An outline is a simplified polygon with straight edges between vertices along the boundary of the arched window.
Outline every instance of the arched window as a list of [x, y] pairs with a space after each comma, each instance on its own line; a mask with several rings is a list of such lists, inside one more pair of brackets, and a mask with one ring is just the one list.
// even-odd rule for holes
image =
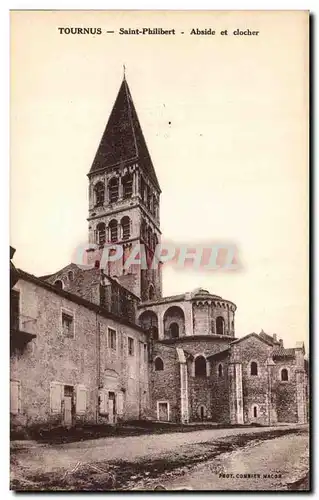
[[123, 197], [124, 199], [129, 198], [132, 196], [133, 190], [133, 175], [131, 174], [127, 174], [123, 177], [122, 181], [123, 191]]
[[216, 334], [219, 335], [224, 335], [225, 331], [225, 322], [223, 317], [221, 316], [220, 316], [216, 318]]
[[56, 280], [54, 283], [55, 286], [60, 289], [63, 289], [63, 284], [62, 280]]
[[151, 213], [153, 212], [153, 197], [151, 193], [151, 191], [149, 188], [147, 202], [147, 206]]
[[253, 361], [252, 363], [251, 361], [250, 370], [250, 374], [253, 376], [257, 376], [258, 374], [258, 367], [257, 363]]
[[149, 226], [147, 236], [147, 243], [150, 248], [152, 248], [153, 238], [153, 233], [151, 228]]
[[73, 281], [74, 277], [73, 271], [69, 271], [68, 273], [68, 277], [69, 281]]
[[288, 381], [288, 370], [285, 368], [284, 367], [281, 371], [281, 381]]
[[124, 239], [129, 239], [130, 237], [130, 218], [127, 216], [126, 216], [121, 219], [122, 233], [123, 240]]
[[257, 418], [257, 406], [253, 406], [253, 417], [256, 418]]
[[218, 365], [218, 376], [220, 379], [223, 375], [223, 367], [221, 363]]
[[109, 226], [109, 238], [111, 242], [117, 242], [118, 240], [118, 224], [116, 220], [114, 219], [110, 221]]
[[183, 310], [177, 306], [170, 306], [165, 312], [163, 318], [164, 334], [164, 338], [176, 338], [185, 335], [185, 318]]
[[95, 202], [95, 206], [100, 206], [104, 204], [105, 192], [105, 188], [103, 183], [102, 182], [98, 182], [94, 187]]
[[149, 289], [149, 300], [153, 300], [154, 299], [155, 291], [154, 293], [154, 288], [153, 284], [150, 284]]
[[147, 240], [147, 225], [145, 220], [143, 218], [141, 225], [141, 236], [145, 243]]
[[106, 227], [104, 223], [102, 222], [98, 224], [96, 229], [97, 239], [97, 244], [100, 245], [104, 245], [106, 241]]
[[204, 405], [200, 405], [199, 409], [198, 411], [200, 420], [202, 420], [202, 421], [206, 419], [207, 413], [206, 407]]
[[153, 214], [155, 217], [156, 219], [158, 216], [158, 205], [155, 195], [153, 198]]
[[178, 338], [179, 336], [179, 325], [176, 323], [171, 323], [169, 329], [171, 338]]
[[143, 202], [145, 203], [146, 195], [146, 184], [143, 178], [141, 176], [140, 189], [140, 194]]
[[195, 360], [195, 377], [206, 377], [206, 360], [204, 356], [198, 356]]
[[116, 202], [118, 200], [119, 196], [119, 183], [118, 178], [114, 177], [109, 181], [108, 187], [109, 193], [109, 199], [110, 203]]
[[158, 356], [155, 360], [155, 371], [163, 371], [164, 369], [164, 364], [161, 358], [159, 357]]
[[156, 314], [152, 311], [144, 311], [139, 318], [139, 323], [142, 328], [149, 333], [153, 340], [158, 340], [158, 319]]

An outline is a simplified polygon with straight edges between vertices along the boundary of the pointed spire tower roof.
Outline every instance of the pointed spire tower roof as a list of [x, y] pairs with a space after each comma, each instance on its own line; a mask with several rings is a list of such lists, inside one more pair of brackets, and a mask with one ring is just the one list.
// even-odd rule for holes
[[106, 170], [115, 166], [121, 166], [135, 161], [139, 164], [141, 168], [150, 178], [156, 187], [160, 192], [160, 188], [155, 171], [143, 134], [135, 108], [127, 81], [124, 72], [124, 77], [100, 143], [92, 165], [90, 171], [89, 175], [98, 171]]

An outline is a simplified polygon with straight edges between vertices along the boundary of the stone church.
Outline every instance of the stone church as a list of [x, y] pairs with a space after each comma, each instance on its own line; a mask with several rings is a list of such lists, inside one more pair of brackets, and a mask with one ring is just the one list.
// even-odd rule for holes
[[[156, 247], [161, 240], [160, 217], [160, 186], [146, 143], [127, 81], [124, 77], [88, 176], [89, 184], [88, 228], [89, 244], [86, 250], [87, 267], [72, 263], [53, 274], [38, 277], [16, 268], [11, 260], [11, 317], [10, 334], [11, 356], [11, 425], [15, 427], [97, 424], [143, 419], [182, 423], [209, 421], [227, 425], [241, 425], [250, 424], [273, 425], [279, 422], [307, 422], [308, 366], [302, 341], [292, 348], [285, 348], [281, 339], [262, 331], [236, 339], [236, 306], [232, 301], [200, 288], [177, 296], [163, 297], [161, 267], [142, 269], [138, 264], [125, 269], [125, 263], [135, 244], [144, 245], [148, 262], [153, 258]], [[121, 258], [101, 266], [101, 255], [106, 245], [120, 245], [123, 250]], [[11, 259], [16, 250], [11, 249]]]

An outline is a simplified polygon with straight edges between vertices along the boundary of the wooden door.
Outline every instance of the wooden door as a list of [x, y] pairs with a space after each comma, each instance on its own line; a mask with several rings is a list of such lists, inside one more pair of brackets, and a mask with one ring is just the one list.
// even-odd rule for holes
[[64, 401], [63, 422], [65, 426], [70, 427], [72, 426], [73, 420], [73, 386], [65, 385], [64, 388]]
[[108, 401], [108, 407], [109, 423], [112, 424], [116, 423], [116, 412], [115, 397], [115, 393], [113, 392], [109, 392]]
[[65, 396], [64, 399], [64, 425], [69, 426], [73, 425], [72, 424], [72, 397], [70, 396]]
[[166, 403], [159, 403], [158, 406], [158, 419], [161, 421], [167, 421], [169, 420], [168, 415], [168, 404]]

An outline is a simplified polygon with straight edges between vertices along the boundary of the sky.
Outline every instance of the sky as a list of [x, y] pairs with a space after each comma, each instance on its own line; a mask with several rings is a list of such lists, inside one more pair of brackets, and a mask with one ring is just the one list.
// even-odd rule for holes
[[[126, 12], [62, 11], [42, 12], [11, 12], [11, 127], [10, 240], [16, 251], [14, 259], [16, 266], [36, 275], [52, 273], [68, 264], [76, 247], [87, 240], [88, 224], [88, 173], [123, 77], [123, 63], [126, 67], [126, 76], [162, 191], [160, 214], [163, 239], [193, 243], [205, 241], [225, 241], [237, 246], [242, 267], [236, 271], [212, 271], [208, 273], [164, 267], [163, 295], [174, 295], [201, 287], [236, 303], [236, 336], [263, 331], [277, 334], [290, 347], [300, 340], [308, 343], [308, 20], [305, 12]], [[127, 36], [117, 34], [120, 28], [159, 27], [176, 30], [176, 36]], [[58, 27], [101, 27], [102, 35], [60, 35]], [[213, 28], [217, 35], [189, 35], [192, 28]], [[259, 36], [236, 36], [231, 33], [238, 28], [259, 31]], [[115, 30], [115, 34], [106, 34], [105, 30]], [[227, 28], [228, 36], [219, 35]]]

